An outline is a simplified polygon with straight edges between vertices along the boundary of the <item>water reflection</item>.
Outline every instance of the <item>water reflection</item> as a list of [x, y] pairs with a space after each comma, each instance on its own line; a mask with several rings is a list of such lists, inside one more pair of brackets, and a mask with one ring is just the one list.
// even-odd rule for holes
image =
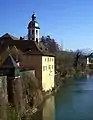
[[68, 85], [63, 86], [59, 89], [55, 95], [56, 96], [52, 96], [46, 100], [44, 104], [42, 109], [39, 111], [38, 115], [35, 120], [93, 120], [93, 76], [88, 75], [81, 78], [70, 81], [71, 84], [69, 84], [65, 83]]
[[55, 103], [54, 96], [52, 96], [48, 99], [47, 100], [44, 105], [43, 110], [43, 120], [54, 120], [55, 118]]
[[87, 75], [87, 79], [88, 81], [90, 77], [88, 73]]
[[51, 96], [51, 97], [47, 99], [41, 108], [33, 117], [33, 118], [30, 119], [33, 120], [55, 120], [55, 103], [54, 96]]

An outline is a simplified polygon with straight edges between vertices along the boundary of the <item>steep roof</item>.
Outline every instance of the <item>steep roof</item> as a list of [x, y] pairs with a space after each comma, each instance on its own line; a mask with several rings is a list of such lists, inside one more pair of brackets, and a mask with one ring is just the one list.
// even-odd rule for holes
[[17, 68], [18, 67], [15, 61], [11, 55], [9, 53], [9, 56], [7, 58], [0, 67], [6, 68], [10, 67], [8, 68], [13, 67]]
[[14, 45], [18, 48], [16, 49], [20, 49], [23, 53], [29, 55], [27, 54], [32, 55], [41, 55], [50, 56], [54, 56], [54, 54], [49, 53], [45, 47], [42, 43], [38, 43], [34, 41], [30, 40], [25, 40], [21, 39], [21, 40], [16, 39], [12, 39], [9, 34], [8, 35], [4, 35], [4, 36], [0, 38], [1, 39], [0, 44], [0, 53], [2, 53], [6, 48], [6, 47], [10, 46], [9, 47], [15, 46]]
[[13, 40], [18, 40], [18, 38], [9, 34], [10, 33], [8, 33], [4, 34], [4, 35], [0, 37], [0, 39], [4, 39], [2, 38], [6, 39], [4, 38], [9, 38]]
[[[13, 64], [15, 64], [17, 60], [18, 61], [19, 61], [21, 57], [22, 52], [19, 50], [14, 46], [10, 47], [12, 48], [8, 47], [0, 54], [1, 61], [0, 63], [0, 67], [5, 64], [6, 59], [7, 61], [11, 59]], [[12, 66], [17, 67], [15, 65]]]

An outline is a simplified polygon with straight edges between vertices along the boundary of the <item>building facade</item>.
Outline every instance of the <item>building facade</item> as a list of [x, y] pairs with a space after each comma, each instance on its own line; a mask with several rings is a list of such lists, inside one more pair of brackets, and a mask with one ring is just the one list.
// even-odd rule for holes
[[54, 82], [55, 68], [55, 64], [54, 66], [55, 60], [53, 56], [42, 56], [42, 86], [43, 90], [47, 91], [48, 90], [53, 88], [54, 86]]
[[[20, 51], [21, 54], [20, 55], [18, 62], [18, 67], [20, 67], [22, 69], [26, 68], [30, 68], [34, 70], [35, 70], [35, 75], [37, 78], [38, 79], [40, 88], [44, 91], [53, 90], [51, 89], [55, 86], [54, 82], [55, 70], [55, 56], [53, 54], [49, 53], [47, 49], [45, 47], [40, 41], [40, 37], [39, 36], [40, 32], [40, 28], [38, 22], [36, 21], [36, 17], [35, 13], [33, 13], [32, 18], [28, 25], [28, 40], [21, 39], [17, 39], [17, 38], [13, 36], [8, 34], [8, 33], [0, 37], [0, 54], [3, 54], [0, 56], [5, 56], [4, 53], [4, 49], [9, 47], [10, 49], [12, 46], [16, 46], [11, 50], [15, 52], [15, 51]], [[3, 57], [1, 58], [2, 64], [3, 64], [5, 60], [5, 57]], [[13, 54], [12, 57], [14, 57]], [[16, 53], [17, 56], [17, 52]]]

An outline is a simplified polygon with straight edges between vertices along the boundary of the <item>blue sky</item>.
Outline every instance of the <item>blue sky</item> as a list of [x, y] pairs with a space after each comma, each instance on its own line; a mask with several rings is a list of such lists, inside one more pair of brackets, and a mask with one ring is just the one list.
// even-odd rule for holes
[[41, 35], [50, 35], [57, 40], [58, 43], [63, 44], [63, 46], [64, 48], [73, 50], [78, 49], [90, 48], [93, 49], [93, 0], [32, 0], [0, 0], [0, 35], [2, 35], [7, 32], [14, 35], [15, 36], [23, 36], [27, 34], [27, 27], [29, 20], [30, 22], [31, 16], [33, 11], [36, 12], [37, 17], [37, 21], [39, 22], [41, 30]]

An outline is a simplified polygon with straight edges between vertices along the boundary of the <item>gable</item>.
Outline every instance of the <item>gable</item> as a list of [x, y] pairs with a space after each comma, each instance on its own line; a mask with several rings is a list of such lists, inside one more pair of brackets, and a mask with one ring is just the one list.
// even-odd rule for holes
[[8, 33], [4, 34], [4, 35], [0, 37], [0, 39], [7, 39], [18, 40], [18, 38], [9, 34], [10, 33]]
[[7, 59], [5, 60], [1, 66], [1, 67], [6, 68], [12, 68], [17, 67], [17, 65], [13, 58], [9, 55]]

